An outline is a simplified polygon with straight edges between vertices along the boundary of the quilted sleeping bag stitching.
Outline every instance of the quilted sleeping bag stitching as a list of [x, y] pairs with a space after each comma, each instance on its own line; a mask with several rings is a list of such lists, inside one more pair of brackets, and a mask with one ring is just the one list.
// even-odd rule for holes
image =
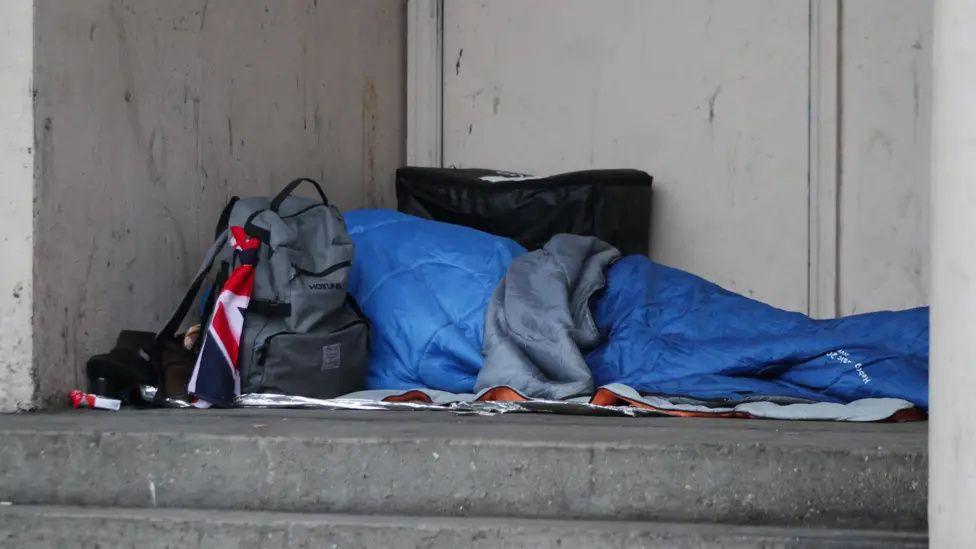
[[[846, 402], [867, 397], [897, 397], [927, 408], [928, 322], [927, 308], [865, 314], [833, 320], [815, 320], [798, 313], [786, 312], [729, 291], [691, 274], [654, 263], [642, 256], [627, 256], [608, 269], [606, 290], [593, 302], [594, 317], [607, 340], [585, 356], [597, 385], [623, 383], [645, 394], [679, 395], [726, 405], [768, 399], [789, 402]], [[349, 287], [373, 322], [373, 353], [367, 382], [370, 389], [426, 388], [463, 393], [471, 392], [483, 361], [480, 352], [488, 299], [514, 258], [526, 252], [516, 242], [462, 227], [420, 219], [387, 210], [350, 211], [345, 217], [358, 252]]]

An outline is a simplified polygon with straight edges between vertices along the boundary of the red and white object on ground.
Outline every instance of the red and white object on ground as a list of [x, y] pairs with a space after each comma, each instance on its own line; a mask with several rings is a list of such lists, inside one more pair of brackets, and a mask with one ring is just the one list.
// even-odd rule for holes
[[69, 397], [74, 408], [91, 408], [119, 411], [121, 404], [120, 400], [108, 398], [89, 393], [85, 393], [79, 390], [73, 390], [69, 393]]

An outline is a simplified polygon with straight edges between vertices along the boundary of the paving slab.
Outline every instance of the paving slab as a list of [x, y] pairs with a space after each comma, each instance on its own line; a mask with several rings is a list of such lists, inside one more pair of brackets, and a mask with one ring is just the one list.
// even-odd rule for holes
[[112, 547], [140, 549], [183, 547], [206, 547], [212, 549], [288, 548], [419, 547], [432, 549], [487, 548], [619, 549], [623, 547], [716, 548], [844, 548], [875, 549], [928, 547], [925, 534], [872, 531], [615, 521], [575, 521], [538, 519], [373, 516], [167, 509], [126, 509], [49, 506], [13, 506], [0, 508], [0, 546], [24, 548], [57, 547]]
[[673, 418], [619, 418], [526, 414], [474, 417], [435, 412], [352, 412], [248, 409], [228, 410], [75, 411], [0, 416], [0, 499], [14, 503], [433, 516], [515, 517], [536, 519], [639, 520], [925, 531], [927, 478], [926, 423], [874, 424]]

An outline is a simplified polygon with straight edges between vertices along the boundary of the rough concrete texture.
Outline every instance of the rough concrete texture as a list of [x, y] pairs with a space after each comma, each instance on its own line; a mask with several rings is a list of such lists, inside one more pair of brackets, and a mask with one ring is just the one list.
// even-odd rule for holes
[[323, 180], [331, 200], [343, 208], [394, 204], [393, 170], [402, 163], [404, 144], [404, 0], [166, 0], [37, 0], [35, 44], [36, 142], [35, 358], [41, 399], [60, 401], [65, 391], [83, 383], [83, 362], [93, 353], [107, 351], [121, 328], [155, 329], [177, 303], [210, 240], [218, 214], [230, 195], [268, 195], [299, 175]]
[[33, 506], [0, 507], [0, 545], [23, 548], [76, 546], [89, 547], [107, 546], [141, 548], [198, 547], [218, 548], [417, 547], [436, 549], [479, 548], [535, 548], [590, 549], [631, 547], [708, 548], [909, 548], [928, 547], [924, 534], [794, 528], [740, 527], [722, 525], [510, 519], [405, 517], [303, 514], [258, 512], [228, 512], [170, 509], [154, 510]]
[[34, 388], [31, 347], [33, 220], [33, 120], [31, 95], [32, 65], [33, 2], [29, 0], [7, 0], [0, 3], [0, 251], [3, 257], [3, 266], [0, 270], [0, 413], [19, 410], [31, 407]]
[[530, 518], [644, 520], [911, 530], [925, 529], [926, 477], [925, 423], [860, 425], [786, 422], [649, 418], [634, 419], [551, 416], [460, 417], [441, 413], [236, 410], [34, 414], [0, 419], [0, 470], [13, 473], [0, 476], [0, 499], [20, 504], [56, 504], [452, 516], [515, 516]]
[[930, 227], [930, 164], [932, 60], [932, 2], [911, 0], [861, 0], [845, 3], [840, 10], [840, 89], [842, 108], [838, 141], [839, 180], [837, 187], [837, 287], [838, 315], [929, 305]]
[[934, 104], [932, 155], [933, 193], [933, 277], [933, 305], [931, 311], [931, 356], [930, 385], [932, 428], [930, 450], [933, 457], [930, 472], [932, 485], [929, 514], [932, 527], [933, 547], [976, 548], [976, 424], [965, 412], [976, 389], [974, 366], [976, 362], [976, 315], [972, 306], [976, 299], [976, 219], [973, 214], [976, 209], [976, 107], [972, 100], [976, 93], [976, 2], [969, 0], [941, 0], [935, 3]]
[[461, 167], [496, 167], [542, 175], [574, 169], [629, 167], [644, 169], [655, 176], [650, 253], [655, 260], [699, 274], [726, 287], [781, 307], [830, 316], [921, 305], [928, 303], [929, 156], [932, 2], [913, 0], [802, 1], [620, 0], [611, 3], [586, 0], [495, 0], [444, 2], [444, 163]]

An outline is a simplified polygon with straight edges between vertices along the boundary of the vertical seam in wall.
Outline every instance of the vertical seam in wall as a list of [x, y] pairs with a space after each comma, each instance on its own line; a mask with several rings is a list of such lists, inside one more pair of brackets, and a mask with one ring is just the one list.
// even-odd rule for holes
[[813, 142], [811, 129], [814, 122], [813, 115], [813, 92], [814, 80], [813, 75], [814, 43], [814, 4], [817, 0], [808, 0], [808, 84], [807, 107], [808, 122], [807, 133], [807, 260], [806, 279], [807, 301], [807, 314], [811, 315], [814, 308], [815, 295], [811, 273], [813, 266], [812, 254], [814, 253], [813, 242], [813, 231], [814, 201], [812, 200], [813, 192]]
[[[410, 78], [409, 71], [410, 44], [408, 35], [410, 24], [411, 11], [407, 0], [403, 0], [401, 7], [402, 24], [401, 28], [402, 36], [401, 46], [402, 50], [401, 60], [402, 66], [402, 86], [400, 98], [402, 109], [400, 120], [403, 133], [400, 150], [400, 164], [393, 169], [407, 164], [409, 153], [408, 141], [410, 137], [408, 128], [410, 123], [408, 111]], [[390, 184], [394, 186], [393, 193], [394, 205], [396, 200], [395, 183], [395, 174]]]
[[445, 153], [444, 140], [445, 123], [444, 118], [445, 111], [444, 106], [444, 72], [445, 66], [444, 62], [445, 26], [445, 9], [444, 0], [437, 0], [436, 4], [437, 14], [439, 62], [438, 60], [440, 77], [438, 83], [438, 123], [439, 125], [437, 138], [438, 140], [438, 167], [445, 167], [444, 157]]
[[835, 254], [834, 293], [834, 307], [835, 315], [841, 315], [841, 266], [842, 256], [841, 252], [842, 238], [841, 209], [843, 176], [843, 73], [843, 20], [844, 0], [838, 0], [837, 7], [836, 90], [836, 125], [835, 129], [836, 159], [835, 176], [836, 180], [835, 201], [835, 241], [834, 250]]
[[442, 0], [409, 0], [407, 4], [408, 16], [406, 43], [407, 52], [406, 75], [406, 163], [426, 167], [440, 166], [443, 147], [442, 133], [443, 129], [442, 115], [443, 107], [443, 41]]
[[808, 5], [808, 90], [807, 197], [807, 312], [813, 316], [828, 317], [836, 314], [839, 306], [838, 285], [838, 229], [840, 220], [837, 202], [839, 167], [838, 153], [840, 145], [837, 139], [840, 129], [839, 37], [839, 0], [809, 0]]
[[32, 388], [30, 407], [35, 408], [41, 405], [40, 396], [41, 389], [38, 351], [40, 340], [38, 326], [39, 320], [37, 312], [38, 308], [37, 290], [40, 286], [38, 278], [38, 248], [39, 244], [38, 231], [40, 212], [39, 187], [42, 175], [42, 163], [46, 160], [39, 147], [38, 122], [38, 94], [35, 90], [38, 86], [38, 72], [37, 53], [40, 47], [36, 26], [39, 16], [37, 2], [32, 5], [32, 35], [31, 40], [33, 56], [31, 63], [31, 122], [33, 130], [33, 162], [31, 192], [32, 196], [32, 219], [31, 234], [32, 242], [31, 277], [30, 332], [31, 362], [29, 370], [31, 378]]

